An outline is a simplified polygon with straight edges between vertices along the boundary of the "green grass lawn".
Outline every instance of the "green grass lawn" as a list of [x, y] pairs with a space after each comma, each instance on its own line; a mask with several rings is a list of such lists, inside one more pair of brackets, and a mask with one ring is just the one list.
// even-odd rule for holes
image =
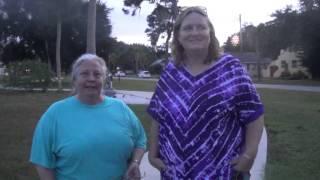
[[128, 90], [145, 91], [154, 91], [156, 85], [156, 81], [137, 80], [132, 80], [120, 79], [120, 81], [117, 80], [119, 79], [114, 78], [113, 83], [113, 88], [115, 89]]
[[[147, 91], [154, 91], [156, 85], [156, 81], [135, 80], [130, 80], [121, 78], [119, 82], [117, 78], [113, 78], [113, 88], [116, 89], [126, 90]], [[260, 81], [254, 80], [255, 83], [266, 84], [276, 84], [295, 85], [318, 86], [320, 86], [320, 80], [292, 80], [272, 79], [263, 79]], [[64, 88], [71, 88], [70, 78], [65, 78], [62, 83]], [[57, 83], [55, 82], [50, 85], [50, 87], [57, 87]]]
[[318, 180], [320, 176], [320, 145], [319, 141], [320, 137], [320, 93], [313, 93], [289, 91], [260, 89], [263, 101], [266, 107], [266, 115], [265, 119], [268, 131], [269, 141], [269, 153], [267, 171], [267, 180], [273, 180], [291, 179], [298, 180]]
[[[127, 90], [146, 91], [154, 91], [156, 85], [156, 81], [137, 80], [130, 80], [121, 78], [120, 81], [116, 78], [114, 78], [113, 83], [113, 88], [116, 89]], [[64, 88], [71, 88], [72, 85], [70, 81], [70, 78], [65, 78], [62, 82], [63, 89]], [[50, 88], [55, 88], [58, 86], [57, 83], [58, 82], [53, 82], [50, 84]]]
[[[317, 180], [320, 176], [320, 143], [318, 142], [320, 137], [320, 93], [312, 93], [277, 90], [259, 89], [264, 103], [266, 107], [266, 112], [265, 119], [268, 132], [269, 147], [268, 162], [266, 174], [268, 180], [281, 180], [285, 179], [296, 180]], [[28, 159], [33, 131], [35, 125], [41, 115], [51, 103], [69, 95], [68, 93], [58, 93], [50, 92], [44, 93], [16, 92], [0, 91], [0, 142], [1, 146], [0, 151], [0, 180], [20, 179], [31, 180], [37, 179], [34, 168], [28, 163]], [[146, 105], [131, 105], [132, 108], [140, 118], [148, 134], [149, 132], [150, 118], [145, 112]]]

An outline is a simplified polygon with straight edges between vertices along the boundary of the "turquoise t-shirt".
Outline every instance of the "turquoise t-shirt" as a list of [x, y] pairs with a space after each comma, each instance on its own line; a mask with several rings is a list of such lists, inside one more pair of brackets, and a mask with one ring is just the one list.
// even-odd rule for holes
[[123, 176], [126, 170], [134, 148], [146, 148], [146, 138], [144, 130], [140, 122], [130, 108], [121, 101], [110, 97], [105, 97], [102, 103], [95, 105], [87, 105], [80, 102], [76, 97], [73, 96], [52, 104], [41, 118], [36, 127], [33, 139], [30, 160], [32, 163], [55, 170], [57, 180], [69, 180], [73, 179], [80, 180], [85, 180], [92, 179], [96, 180], [119, 179]]

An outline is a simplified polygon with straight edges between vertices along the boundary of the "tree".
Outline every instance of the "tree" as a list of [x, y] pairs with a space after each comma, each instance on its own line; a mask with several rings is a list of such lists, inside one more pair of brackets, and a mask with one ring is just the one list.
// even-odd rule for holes
[[[246, 28], [243, 29], [244, 39], [244, 47], [250, 50], [252, 48], [248, 40], [253, 42], [256, 41], [256, 49], [259, 53], [261, 57], [267, 57], [275, 60], [279, 55], [281, 49], [290, 49], [299, 52], [304, 66], [307, 67], [314, 78], [320, 78], [320, 37], [320, 0], [300, 0], [300, 11], [294, 10], [289, 6], [282, 10], [278, 10], [272, 14], [273, 20], [266, 23], [262, 23], [256, 27]], [[231, 42], [231, 36], [225, 45], [226, 48], [232, 49]], [[256, 36], [248, 37], [244, 34], [254, 34]], [[253, 31], [248, 33], [250, 29]]]
[[[53, 61], [55, 57], [56, 41], [56, 13], [51, 13], [54, 9], [47, 0], [33, 0], [28, 3], [19, 3], [26, 0], [5, 0], [9, 2], [2, 7], [0, 9], [5, 12], [8, 16], [4, 21], [0, 20], [0, 31], [2, 32], [0, 38], [1, 45], [3, 45], [3, 53], [1, 56], [4, 63], [7, 64], [11, 61], [20, 61], [26, 59], [40, 59], [44, 62], [54, 65], [57, 64]], [[86, 50], [86, 41], [88, 6], [88, 2], [74, 1], [77, 5], [73, 6], [79, 11], [70, 17], [64, 18], [63, 25], [63, 30], [61, 33], [61, 39], [64, 41], [61, 44], [61, 71], [69, 71], [72, 61]], [[97, 2], [97, 27], [96, 36], [99, 37], [96, 42], [98, 55], [107, 59], [111, 49], [112, 44], [112, 40], [110, 37], [111, 31], [111, 27], [109, 19], [110, 8], [109, 10], [104, 3]], [[23, 9], [25, 11], [19, 11], [19, 9]]]
[[298, 25], [299, 20], [297, 11], [291, 9], [291, 7], [287, 7], [283, 10], [278, 10], [271, 16], [275, 19], [266, 23], [262, 23], [257, 26], [256, 30], [256, 47], [258, 52], [260, 53], [261, 57], [265, 57], [275, 59], [279, 56], [281, 49], [285, 49], [289, 48], [298, 49], [298, 43], [297, 43], [299, 36], [300, 28]]
[[129, 45], [122, 42], [115, 42], [115, 43], [112, 49], [112, 53], [110, 55], [110, 69], [111, 69], [115, 70], [117, 66], [124, 70], [131, 70], [137, 73], [138, 71], [139, 70], [144, 69], [148, 69], [150, 64], [156, 59], [156, 55], [153, 49], [144, 45], [139, 44], [135, 44]]
[[95, 54], [96, 52], [96, 37], [95, 39], [96, 31], [96, 0], [89, 0], [88, 9], [88, 14], [87, 31], [87, 53], [91, 53]]
[[[30, 27], [31, 17], [29, 12], [24, 8], [24, 4], [22, 0], [6, 0], [1, 2], [1, 10], [2, 14], [0, 24], [0, 33], [1, 31], [0, 39], [1, 45], [3, 49], [2, 57], [6, 57], [13, 56], [21, 58], [25, 58], [34, 57], [32, 50], [30, 47], [32, 45], [27, 40], [35, 34], [31, 33], [25, 33]], [[8, 58], [2, 58], [4, 63], [8, 63]], [[18, 51], [15, 52], [12, 48], [17, 47]], [[19, 38], [24, 37], [26, 38]]]
[[77, 1], [79, 2], [79, 0], [55, 0], [50, 4], [53, 9], [56, 13], [57, 30], [56, 43], [56, 68], [58, 83], [58, 89], [62, 91], [62, 86], [61, 67], [61, 52], [60, 54], [61, 48], [61, 39], [62, 23], [63, 21], [72, 20], [79, 12], [80, 6], [79, 8], [80, 3], [76, 3]]
[[299, 26], [304, 28], [301, 28], [301, 35], [299, 43], [302, 49], [301, 53], [301, 57], [303, 61], [303, 65], [307, 66], [314, 79], [315, 78], [320, 78], [320, 53], [319, 55], [320, 49], [320, 18], [319, 20], [320, 14], [320, 0], [300, 0], [301, 8], [300, 22]]
[[300, 8], [301, 11], [309, 11], [317, 9], [320, 7], [320, 0], [299, 0]]
[[[178, 4], [178, 0], [147, 0], [151, 3], [157, 4], [156, 5], [156, 6], [152, 13], [147, 17], [148, 25], [149, 26], [145, 31], [150, 39], [151, 43], [151, 45], [155, 48], [157, 47], [157, 43], [160, 37], [161, 38], [165, 38], [165, 42], [164, 44], [166, 55], [167, 57], [168, 55], [169, 47], [169, 43], [172, 36], [174, 23], [180, 9], [177, 4]], [[132, 15], [136, 14], [136, 10], [140, 8], [140, 3], [141, 5], [142, 0], [125, 0], [124, 2], [125, 8], [123, 9], [126, 14], [130, 13], [129, 12], [129, 9], [133, 7]]]
[[[228, 37], [226, 42], [224, 43], [223, 47], [224, 51], [229, 52], [238, 52], [240, 51], [239, 40], [239, 35], [237, 34], [233, 34], [232, 36]], [[236, 37], [237, 39], [238, 42], [233, 42]]]

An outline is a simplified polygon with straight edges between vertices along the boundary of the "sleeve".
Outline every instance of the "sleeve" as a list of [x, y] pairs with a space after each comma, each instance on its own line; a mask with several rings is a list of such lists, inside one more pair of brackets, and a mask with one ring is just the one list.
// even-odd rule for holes
[[53, 149], [54, 145], [53, 124], [53, 119], [50, 113], [50, 109], [49, 107], [48, 111], [43, 114], [37, 125], [35, 129], [33, 138], [30, 156], [30, 162], [42, 166], [46, 168], [55, 168], [55, 157]]
[[161, 74], [161, 75], [158, 82], [157, 83], [156, 88], [148, 106], [146, 110], [153, 120], [158, 121], [156, 122], [161, 123], [161, 119], [163, 119], [163, 108], [161, 104], [161, 100], [163, 99], [161, 95], [163, 94], [163, 90], [160, 87], [162, 86], [159, 84], [163, 83], [166, 78], [167, 78], [165, 74], [169, 74], [172, 64], [172, 62], [169, 62], [166, 66]]
[[236, 89], [235, 102], [239, 118], [239, 119], [243, 124], [247, 124], [253, 121], [258, 119], [260, 116], [264, 114], [264, 107], [260, 99], [260, 97], [249, 75], [243, 66], [241, 65], [239, 60], [237, 60], [234, 65], [233, 70], [235, 77], [236, 81]]
[[124, 103], [125, 108], [127, 109], [129, 120], [130, 120], [133, 134], [133, 140], [135, 148], [141, 148], [146, 150], [146, 146], [147, 140], [145, 132], [143, 127], [140, 121], [133, 111], [126, 105]]
[[159, 88], [157, 88], [151, 99], [149, 104], [147, 108], [147, 111], [150, 116], [155, 120], [158, 122], [160, 122], [160, 108], [161, 108], [159, 104], [158, 89]]

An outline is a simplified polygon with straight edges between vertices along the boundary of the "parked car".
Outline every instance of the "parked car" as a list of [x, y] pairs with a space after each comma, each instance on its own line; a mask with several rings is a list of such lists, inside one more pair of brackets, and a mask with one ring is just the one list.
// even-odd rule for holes
[[141, 71], [138, 73], [138, 77], [143, 78], [150, 78], [151, 76], [150, 72], [148, 71]]
[[120, 77], [118, 76], [123, 77], [127, 75], [122, 71], [118, 71], [113, 75], [116, 77]]

